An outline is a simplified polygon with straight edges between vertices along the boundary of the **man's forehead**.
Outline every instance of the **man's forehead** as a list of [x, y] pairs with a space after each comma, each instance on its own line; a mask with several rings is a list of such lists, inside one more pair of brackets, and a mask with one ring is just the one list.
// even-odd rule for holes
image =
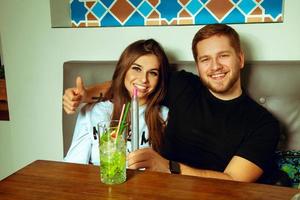
[[225, 37], [226, 38], [219, 38], [217, 39], [213, 38], [210, 40], [202, 41], [198, 43], [196, 47], [198, 55], [198, 56], [202, 56], [208, 54], [214, 54], [228, 52], [233, 52], [234, 50], [234, 49], [231, 45], [229, 40]]
[[215, 35], [213, 36], [208, 38], [200, 41], [197, 44], [197, 46], [208, 45], [216, 44], [217, 45], [230, 45], [230, 41], [229, 37], [228, 37], [224, 35]]

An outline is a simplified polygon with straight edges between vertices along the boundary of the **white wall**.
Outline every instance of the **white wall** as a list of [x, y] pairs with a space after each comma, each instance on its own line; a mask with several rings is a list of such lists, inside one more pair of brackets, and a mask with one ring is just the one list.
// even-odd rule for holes
[[[193, 36], [200, 26], [155, 27], [103, 28], [87, 28], [83, 29], [61, 28], [51, 28], [50, 19], [50, 11], [49, 0], [0, 0], [0, 30], [6, 74], [9, 103], [10, 121], [0, 121], [0, 179], [10, 174], [36, 159], [61, 160], [63, 151], [62, 143], [62, 78], [63, 62], [69, 60], [116, 60], [126, 45], [135, 40], [143, 38], [155, 38], [165, 47], [172, 60], [192, 60], [190, 45]], [[285, 6], [284, 23], [236, 25], [232, 26], [239, 31], [246, 47], [248, 60], [300, 60], [300, 32], [299, 19], [300, 1], [294, 0], [285, 0]]]

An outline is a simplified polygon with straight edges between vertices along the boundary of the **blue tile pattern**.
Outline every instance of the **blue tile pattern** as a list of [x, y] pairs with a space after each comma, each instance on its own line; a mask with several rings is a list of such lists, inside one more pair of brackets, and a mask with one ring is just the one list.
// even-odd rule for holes
[[182, 7], [181, 6], [178, 2], [177, 0], [161, 0], [159, 5], [158, 5], [157, 9], [160, 13], [161, 14], [161, 18], [165, 18], [166, 19], [170, 22], [171, 21], [177, 17], [177, 13], [181, 10]]
[[112, 26], [119, 26], [122, 25], [118, 22], [120, 21], [117, 21], [115, 17], [114, 17], [109, 13], [107, 13], [104, 17], [102, 21], [101, 19], [101, 26], [105, 27]]
[[243, 23], [245, 21], [245, 17], [239, 10], [235, 8], [234, 10], [230, 12], [230, 13], [223, 21], [223, 23], [229, 24], [234, 23]]
[[[144, 0], [131, 0], [130, 2], [136, 7], [140, 6], [138, 5]], [[146, 0], [145, 2], [147, 2]]]
[[115, 1], [116, 0], [101, 0], [101, 1], [107, 8], [111, 6]]
[[196, 24], [211, 24], [218, 23], [218, 21], [211, 15], [206, 8], [205, 8], [200, 11], [202, 12], [200, 12], [196, 15], [195, 20]]
[[104, 14], [107, 10], [103, 5], [98, 2], [93, 6], [92, 10], [93, 12], [96, 16], [103, 16]]
[[208, 2], [210, 0], [200, 0], [200, 2], [202, 2], [204, 4]]
[[191, 0], [187, 1], [173, 0], [70, 0], [71, 19], [73, 27], [104, 26], [136, 26], [159, 25], [203, 24], [220, 23], [252, 23], [275, 22], [282, 22], [283, 18], [283, 6], [284, 0], [225, 0], [230, 2], [225, 9], [220, 8], [220, 0]]
[[232, 2], [236, 4], [242, 0], [231, 0]]
[[137, 12], [135, 12], [131, 18], [126, 22], [125, 26], [143, 26], [144, 24], [144, 17], [142, 16]]
[[143, 17], [147, 17], [149, 14], [153, 9], [153, 7], [146, 1], [142, 3], [142, 5], [137, 9], [145, 16]]
[[241, 9], [245, 14], [249, 14], [250, 11], [254, 8], [255, 8], [256, 4], [257, 3], [253, 2], [253, 0], [243, 0], [238, 4]]
[[282, 14], [282, 0], [264, 0], [261, 5], [264, 7], [266, 14], [267, 14], [271, 15], [273, 19], [275, 19], [280, 15]]
[[[70, 13], [72, 14], [71, 15], [72, 21], [76, 22], [74, 23], [79, 23], [80, 21], [85, 20], [85, 14], [87, 11], [83, 2], [79, 2], [78, 0], [75, 0], [71, 2], [71, 11], [74, 11]], [[74, 12], [75, 11], [77, 12]]]
[[187, 9], [190, 13], [194, 15], [198, 12], [199, 12], [199, 10], [204, 6], [197, 0], [192, 0], [192, 2], [191, 0], [187, 6]]

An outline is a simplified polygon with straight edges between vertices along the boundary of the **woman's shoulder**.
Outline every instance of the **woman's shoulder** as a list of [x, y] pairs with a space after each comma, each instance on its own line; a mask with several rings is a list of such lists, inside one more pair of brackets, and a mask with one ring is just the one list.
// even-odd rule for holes
[[168, 115], [169, 110], [168, 107], [162, 105], [160, 108], [160, 112], [162, 116], [163, 119], [166, 120]]
[[160, 106], [160, 111], [163, 112], [168, 112], [169, 110], [169, 108], [163, 105]]
[[96, 111], [112, 111], [113, 107], [113, 103], [110, 101], [109, 100], [105, 101], [96, 103], [95, 104], [91, 106], [91, 110]]
[[104, 102], [100, 102], [90, 105], [90, 112], [92, 121], [95, 120], [99, 121], [100, 117], [102, 119], [110, 119], [110, 117], [112, 113], [113, 109], [113, 105], [112, 102], [108, 101], [102, 101]]

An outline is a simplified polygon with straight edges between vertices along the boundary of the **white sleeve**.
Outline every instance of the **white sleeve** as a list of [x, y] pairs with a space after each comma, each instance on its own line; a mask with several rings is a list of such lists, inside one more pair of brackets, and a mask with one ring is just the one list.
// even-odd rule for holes
[[91, 120], [89, 115], [91, 114], [89, 107], [90, 106], [84, 106], [80, 111], [78, 115], [73, 136], [72, 142], [68, 152], [65, 158], [64, 157], [64, 161], [68, 162], [77, 163], [88, 164], [90, 159], [92, 141], [90, 135]]
[[167, 107], [163, 106], [161, 106], [161, 111], [160, 109], [161, 115], [163, 120], [167, 123], [168, 114], [169, 110]]
[[[102, 121], [106, 121], [110, 120], [112, 111], [112, 103], [111, 103], [107, 101], [106, 102], [102, 102], [95, 104], [95, 105], [91, 111], [90, 119], [91, 123], [91, 131], [92, 133], [94, 129], [98, 131], [98, 123]], [[95, 138], [92, 138], [91, 151], [90, 161], [95, 165], [100, 165], [99, 145], [99, 134], [97, 131], [97, 136], [96, 134]], [[92, 134], [91, 137], [93, 137]]]

